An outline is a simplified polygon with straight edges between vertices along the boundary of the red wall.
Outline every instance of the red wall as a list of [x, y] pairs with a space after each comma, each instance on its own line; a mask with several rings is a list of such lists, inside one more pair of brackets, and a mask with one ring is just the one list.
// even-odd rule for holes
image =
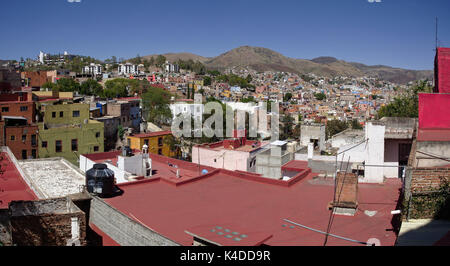
[[419, 128], [425, 129], [426, 128], [445, 128], [450, 129], [450, 94], [437, 94], [419, 93]]
[[[36, 150], [36, 159], [38, 156], [38, 125], [28, 125], [30, 126], [12, 127], [5, 127], [5, 133], [6, 145], [10, 148], [12, 152], [18, 160], [27, 159], [32, 155], [32, 149]], [[27, 158], [22, 158], [22, 150], [27, 150]], [[36, 139], [35, 145], [32, 145], [32, 135], [35, 135]], [[24, 143], [22, 140], [22, 135], [26, 135], [26, 140]], [[15, 138], [12, 142], [11, 137], [13, 134]]]
[[450, 93], [450, 48], [438, 48], [435, 61], [435, 77], [436, 81], [435, 92], [444, 93]]
[[[28, 123], [34, 123], [35, 121], [35, 103], [33, 102], [0, 102], [0, 117], [5, 116], [19, 116], [24, 117], [27, 119]], [[2, 112], [2, 107], [7, 107], [9, 108], [8, 112]], [[22, 107], [27, 107], [27, 111], [21, 111], [20, 107], [24, 106]]]

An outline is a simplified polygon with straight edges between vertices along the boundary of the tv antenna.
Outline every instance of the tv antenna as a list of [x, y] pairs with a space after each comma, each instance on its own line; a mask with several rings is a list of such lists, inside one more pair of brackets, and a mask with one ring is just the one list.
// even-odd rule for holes
[[435, 29], [436, 27], [435, 31], [436, 29], [435, 34], [435, 46], [436, 52], [439, 44], [437, 43], [439, 42], [438, 39], [438, 17], [435, 18], [436, 21], [435, 24], [436, 22]]

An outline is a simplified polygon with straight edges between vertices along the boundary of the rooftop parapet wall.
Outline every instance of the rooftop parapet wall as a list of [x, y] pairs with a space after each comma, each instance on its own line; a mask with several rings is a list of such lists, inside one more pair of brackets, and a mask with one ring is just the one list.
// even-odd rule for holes
[[444, 129], [450, 129], [450, 94], [439, 94], [419, 93], [419, 129], [435, 129], [439, 128]]
[[[151, 229], [145, 226], [136, 218], [133, 219], [114, 208], [99, 198], [95, 197], [91, 201], [90, 218], [90, 223], [93, 224], [110, 237], [121, 246], [179, 246], [179, 244], [157, 233]], [[132, 216], [131, 212], [129, 215]]]
[[435, 92], [438, 93], [450, 93], [450, 48], [445, 48], [441, 47], [437, 49], [435, 61], [435, 82], [436, 80], [435, 88]]

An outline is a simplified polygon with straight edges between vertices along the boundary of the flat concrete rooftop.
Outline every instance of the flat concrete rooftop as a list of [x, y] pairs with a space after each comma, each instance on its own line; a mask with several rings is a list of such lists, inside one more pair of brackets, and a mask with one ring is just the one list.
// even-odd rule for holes
[[29, 180], [32, 184], [38, 188], [45, 198], [54, 198], [63, 197], [71, 194], [75, 194], [81, 192], [81, 188], [85, 183], [85, 177], [81, 172], [67, 161], [61, 158], [51, 158], [47, 159], [27, 160], [17, 162], [25, 174], [25, 178]]

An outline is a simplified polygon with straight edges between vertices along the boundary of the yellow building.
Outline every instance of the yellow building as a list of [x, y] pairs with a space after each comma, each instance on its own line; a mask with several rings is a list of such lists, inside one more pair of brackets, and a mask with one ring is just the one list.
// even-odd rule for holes
[[229, 90], [226, 90], [224, 91], [220, 94], [224, 97], [230, 98], [231, 94]]
[[172, 131], [159, 131], [161, 132], [156, 132], [140, 134], [135, 135], [127, 137], [128, 144], [132, 150], [133, 149], [142, 150], [143, 145], [147, 145], [150, 153], [157, 154], [169, 157], [175, 156], [175, 152], [171, 151], [170, 146], [166, 140], [172, 136]]

